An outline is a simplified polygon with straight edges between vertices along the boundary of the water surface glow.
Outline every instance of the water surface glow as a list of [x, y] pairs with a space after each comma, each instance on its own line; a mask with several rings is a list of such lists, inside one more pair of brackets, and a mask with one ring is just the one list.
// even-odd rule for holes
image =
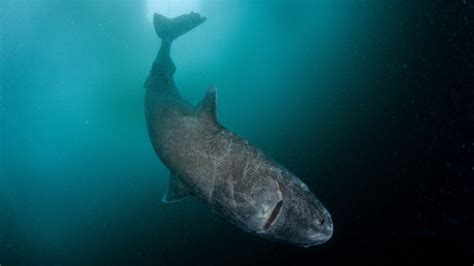
[[169, 17], [175, 17], [185, 13], [188, 13], [192, 11], [196, 12], [200, 12], [201, 6], [200, 0], [146, 0], [146, 6], [147, 18], [152, 21], [154, 13], [159, 13]]

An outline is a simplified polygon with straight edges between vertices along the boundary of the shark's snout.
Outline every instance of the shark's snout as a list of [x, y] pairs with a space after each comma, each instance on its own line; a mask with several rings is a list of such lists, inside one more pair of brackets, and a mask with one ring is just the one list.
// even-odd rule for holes
[[305, 247], [307, 247], [322, 244], [329, 240], [332, 237], [333, 233], [333, 222], [331, 217], [329, 213], [325, 210], [324, 211], [324, 215], [321, 219], [316, 219], [313, 223], [313, 229], [310, 229], [307, 236], [308, 237], [308, 241]]
[[333, 222], [330, 214], [322, 204], [314, 197], [310, 191], [302, 190], [295, 186], [293, 191], [285, 190], [282, 198], [275, 206], [272, 210], [268, 210], [266, 215], [267, 219], [262, 230], [257, 232], [263, 236], [271, 239], [292, 244], [296, 246], [304, 247], [308, 247], [322, 244], [328, 241], [333, 235]]

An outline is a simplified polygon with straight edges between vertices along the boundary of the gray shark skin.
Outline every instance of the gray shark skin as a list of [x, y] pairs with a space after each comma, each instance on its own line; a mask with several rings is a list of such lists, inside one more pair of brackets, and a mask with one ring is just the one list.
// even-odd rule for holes
[[210, 88], [201, 102], [195, 108], [183, 100], [176, 87], [173, 77], [176, 68], [170, 57], [170, 50], [173, 40], [207, 20], [197, 13], [191, 13], [171, 19], [158, 14], [154, 14], [154, 28], [161, 41], [161, 46], [146, 82], [145, 111], [149, 137], [158, 156], [171, 172], [169, 188], [161, 200], [165, 202], [174, 202], [189, 196], [194, 196], [206, 204], [215, 212], [231, 223], [243, 230], [271, 240], [307, 247], [324, 243], [332, 237], [333, 225], [330, 214], [298, 177], [246, 141], [228, 130], [219, 123], [216, 116], [217, 96], [215, 88]]

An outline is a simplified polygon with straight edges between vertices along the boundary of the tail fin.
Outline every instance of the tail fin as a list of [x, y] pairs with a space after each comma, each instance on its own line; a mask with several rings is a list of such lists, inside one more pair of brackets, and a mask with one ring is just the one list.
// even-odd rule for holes
[[155, 13], [153, 22], [155, 30], [160, 39], [164, 41], [172, 41], [180, 36], [196, 27], [202, 23], [207, 19], [198, 13], [192, 12], [191, 13], [179, 16], [171, 19], [159, 14]]

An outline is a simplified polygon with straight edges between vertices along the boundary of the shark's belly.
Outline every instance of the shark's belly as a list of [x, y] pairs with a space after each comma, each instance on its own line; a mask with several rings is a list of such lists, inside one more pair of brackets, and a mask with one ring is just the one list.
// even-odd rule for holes
[[158, 96], [148, 90], [145, 99], [145, 114], [148, 133], [150, 139], [154, 150], [163, 163], [170, 169], [170, 161], [179, 147], [178, 135], [182, 133], [182, 118], [187, 115], [192, 114], [192, 107], [182, 102], [170, 100], [169, 98]]
[[176, 173], [183, 182], [186, 183], [196, 196], [204, 199], [210, 195], [214, 178], [218, 171], [216, 168], [216, 160], [222, 157], [219, 153], [223, 150], [216, 141], [216, 134], [219, 134], [218, 130], [210, 131], [192, 116], [184, 116], [166, 123], [166, 129], [157, 131], [157, 151], [165, 164], [172, 172]]
[[204, 130], [193, 121], [185, 121], [185, 125], [179, 132], [175, 134], [176, 138], [169, 158], [170, 170], [176, 172], [180, 178], [189, 188], [195, 196], [209, 205], [213, 211], [218, 213], [229, 221], [245, 230], [253, 229], [257, 230], [261, 229], [268, 214], [280, 198], [278, 184], [273, 177], [279, 169], [273, 166], [266, 156], [244, 140], [224, 129], [214, 131], [207, 128]]
[[246, 230], [252, 229], [259, 230], [263, 225], [269, 212], [278, 200], [279, 194], [278, 184], [273, 177], [279, 169], [268, 160], [264, 154], [240, 138], [223, 128], [215, 128], [193, 116], [184, 115], [164, 118], [149, 122], [153, 130], [150, 133], [155, 150], [162, 161], [188, 188], [193, 196], [208, 204], [212, 210], [224, 217], [230, 222]]

